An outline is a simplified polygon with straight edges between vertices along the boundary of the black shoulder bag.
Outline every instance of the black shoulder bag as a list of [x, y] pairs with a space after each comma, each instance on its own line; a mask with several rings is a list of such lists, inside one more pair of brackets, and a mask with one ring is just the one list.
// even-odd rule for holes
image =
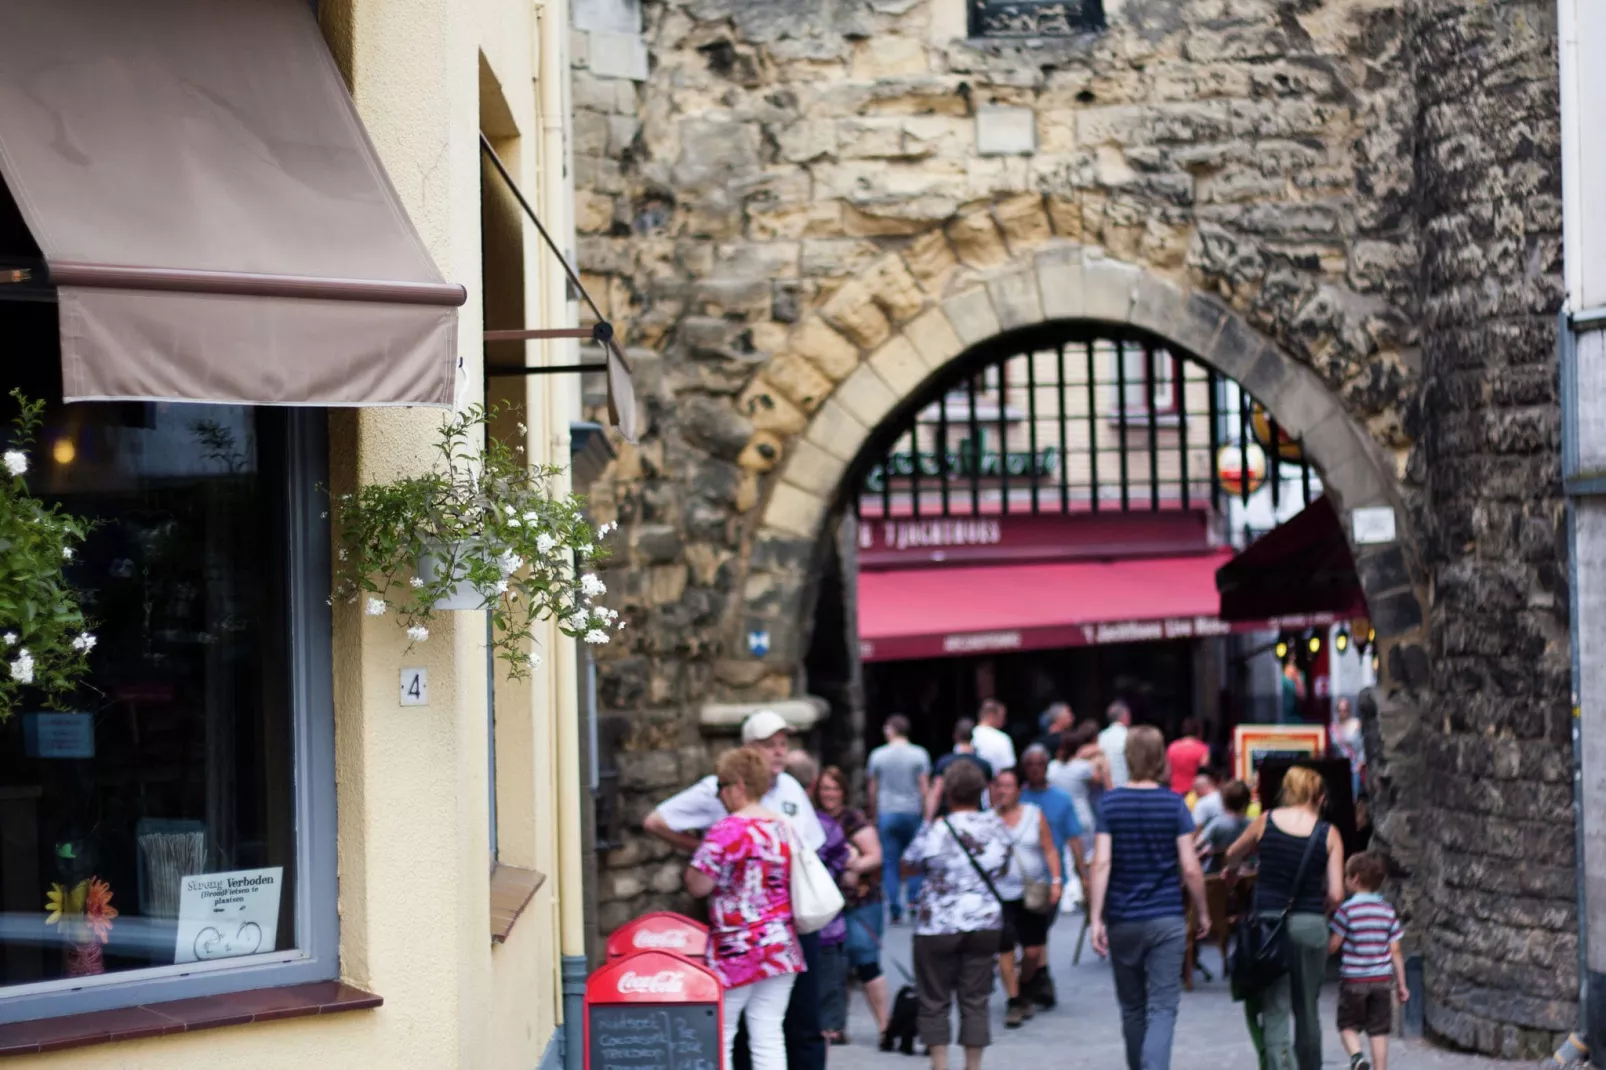
[[992, 881], [971, 852], [952, 825], [947, 816], [940, 818], [955, 842], [960, 848], [997, 902], [1003, 907], [1004, 902]]
[[1293, 949], [1286, 925], [1310, 866], [1320, 847], [1324, 857], [1329, 825], [1319, 820], [1313, 829], [1293, 879], [1287, 904], [1277, 916], [1264, 916], [1257, 910], [1261, 887], [1258, 879], [1251, 901], [1250, 909], [1237, 925], [1229, 966], [1234, 998], [1240, 1000], [1260, 993], [1292, 969]]

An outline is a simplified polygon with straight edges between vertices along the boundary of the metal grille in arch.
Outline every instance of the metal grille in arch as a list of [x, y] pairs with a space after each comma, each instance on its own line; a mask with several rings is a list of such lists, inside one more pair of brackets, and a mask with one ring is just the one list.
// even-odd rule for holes
[[856, 513], [861, 517], [950, 517], [1209, 508], [1224, 516], [1230, 498], [1248, 504], [1258, 487], [1266, 486], [1274, 515], [1292, 498], [1305, 505], [1321, 493], [1319, 481], [1296, 438], [1289, 437], [1248, 393], [1194, 357], [1141, 334], [1070, 326], [1041, 331], [1014, 344], [1000, 344], [949, 370], [878, 433], [857, 472]]

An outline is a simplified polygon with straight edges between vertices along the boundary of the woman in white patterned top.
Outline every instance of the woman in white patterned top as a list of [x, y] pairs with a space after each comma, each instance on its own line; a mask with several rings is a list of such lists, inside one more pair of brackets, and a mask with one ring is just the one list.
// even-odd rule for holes
[[1004, 916], [995, 885], [1008, 873], [1011, 859], [1009, 830], [995, 813], [978, 810], [986, 779], [972, 763], [956, 763], [947, 770], [942, 784], [949, 815], [924, 824], [903, 856], [904, 874], [923, 878], [916, 918], [914, 954], [919, 1000], [919, 1032], [930, 1053], [932, 1070], [948, 1070], [950, 1006], [957, 995], [960, 1009], [959, 1043], [965, 1048], [966, 1070], [979, 1069], [983, 1050], [989, 1042], [988, 1000]]

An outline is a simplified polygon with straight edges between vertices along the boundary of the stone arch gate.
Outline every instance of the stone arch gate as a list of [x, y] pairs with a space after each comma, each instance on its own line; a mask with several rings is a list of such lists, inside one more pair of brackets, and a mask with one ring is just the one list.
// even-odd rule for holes
[[[1384, 506], [1395, 513], [1395, 541], [1351, 546], [1380, 646], [1379, 686], [1362, 704], [1376, 779], [1372, 786], [1378, 837], [1407, 874], [1417, 859], [1412, 821], [1421, 791], [1416, 720], [1423, 696], [1411, 693], [1409, 681], [1425, 679], [1425, 586], [1395, 474], [1382, 450], [1315, 373], [1273, 344], [1224, 303], [1090, 248], [1052, 243], [995, 271], [954, 279], [939, 297], [924, 292], [897, 253], [882, 258], [841, 289], [794, 332], [789, 352], [775, 358], [741, 397], [738, 406], [756, 430], [743, 455], [748, 467], [773, 469], [748, 538], [737, 602], [726, 623], [723, 675], [733, 682], [769, 681], [768, 693], [799, 696], [813, 594], [827, 533], [856, 488], [851, 485], [882, 431], [928, 395], [932, 383], [975, 350], [1004, 336], [1071, 320], [1139, 330], [1189, 354], [1241, 386], [1303, 447], [1350, 534], [1353, 511]], [[777, 638], [758, 653], [750, 651], [747, 636], [757, 633]], [[734, 715], [705, 712], [705, 728]], [[1407, 908], [1417, 900], [1416, 889], [1406, 884]]]

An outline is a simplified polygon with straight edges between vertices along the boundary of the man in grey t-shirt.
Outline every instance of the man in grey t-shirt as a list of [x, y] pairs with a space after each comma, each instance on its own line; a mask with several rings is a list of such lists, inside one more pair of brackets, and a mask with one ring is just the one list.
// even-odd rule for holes
[[[907, 740], [911, 724], [902, 714], [894, 714], [886, 719], [883, 730], [887, 742], [870, 753], [867, 763], [870, 808], [875, 815], [883, 852], [883, 886], [894, 924], [901, 919], [904, 887], [899, 871], [900, 859], [920, 827], [931, 769], [929, 752]], [[911, 882], [908, 891], [911, 904], [918, 896], [918, 884]]]

